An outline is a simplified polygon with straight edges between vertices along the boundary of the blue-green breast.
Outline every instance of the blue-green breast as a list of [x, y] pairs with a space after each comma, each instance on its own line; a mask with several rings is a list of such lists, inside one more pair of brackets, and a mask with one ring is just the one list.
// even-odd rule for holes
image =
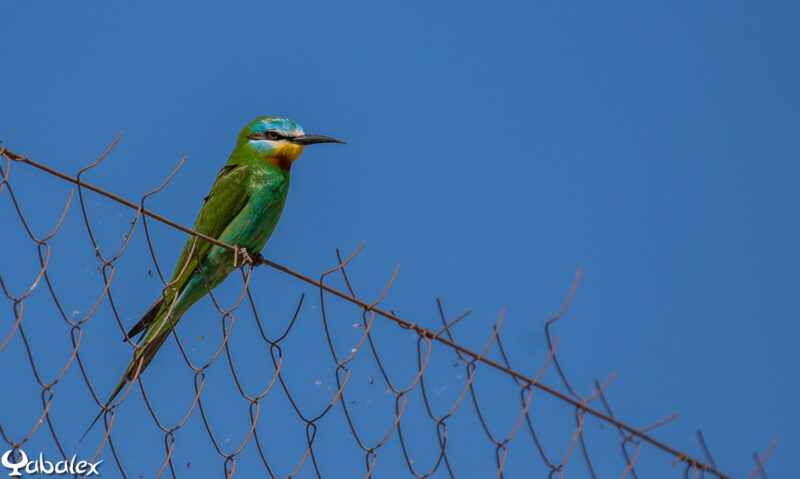
[[289, 172], [275, 168], [270, 165], [256, 164], [250, 166], [253, 170], [246, 186], [248, 195], [250, 199], [246, 216], [246, 227], [249, 231], [244, 235], [250, 249], [256, 252], [260, 251], [276, 227], [284, 206], [288, 192], [289, 184]]

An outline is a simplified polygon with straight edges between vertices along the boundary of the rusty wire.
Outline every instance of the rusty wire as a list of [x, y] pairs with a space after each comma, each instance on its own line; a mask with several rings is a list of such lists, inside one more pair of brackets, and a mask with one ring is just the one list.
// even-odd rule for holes
[[[596, 380], [594, 392], [586, 396], [574, 391], [556, 355], [559, 338], [551, 336], [550, 327], [565, 313], [580, 281], [580, 270], [560, 311], [544, 324], [548, 353], [536, 376], [528, 376], [512, 367], [499, 335], [503, 317], [501, 312], [484, 348], [478, 353], [456, 342], [452, 327], [470, 314], [470, 310], [448, 321], [441, 302], [437, 300], [441, 328], [424, 327], [378, 307], [396, 277], [396, 268], [378, 298], [371, 302], [359, 298], [345, 268], [361, 250], [360, 246], [346, 259], [336, 250], [336, 265], [315, 279], [262, 257], [241, 267], [243, 286], [234, 305], [225, 309], [209, 289], [209, 296], [220, 316], [222, 339], [214, 354], [203, 364], [193, 364], [175, 328], [171, 332], [186, 365], [192, 373], [195, 395], [178, 424], [166, 424], [152, 405], [150, 395], [138, 372], [114, 404], [103, 410], [103, 396], [96, 393], [80, 355], [83, 327], [105, 299], [109, 303], [119, 328], [128, 339], [114, 301], [112, 284], [118, 259], [123, 255], [140, 221], [155, 269], [165, 289], [171, 287], [157, 261], [148, 223], [149, 218], [193, 236], [234, 252], [234, 259], [245, 252], [196, 232], [145, 208], [145, 200], [160, 191], [180, 169], [183, 159], [158, 187], [144, 195], [138, 204], [81, 180], [81, 176], [104, 160], [119, 140], [119, 134], [101, 156], [72, 176], [0, 147], [0, 156], [6, 161], [0, 167], [0, 194], [8, 195], [29, 239], [37, 246], [40, 268], [30, 288], [20, 294], [11, 294], [0, 272], [0, 287], [12, 304], [13, 320], [10, 331], [0, 343], [0, 354], [16, 334], [22, 340], [36, 381], [41, 388], [42, 415], [22, 438], [10, 439], [0, 423], [0, 436], [15, 453], [39, 431], [39, 426], [45, 422], [61, 456], [68, 457], [49, 416], [54, 387], [71, 368], [77, 368], [92, 397], [104, 413], [105, 433], [91, 460], [95, 460], [108, 445], [121, 476], [127, 477], [113, 433], [114, 409], [122, 403], [133, 387], [137, 385], [151, 418], [163, 434], [164, 458], [159, 467], [158, 478], [168, 472], [171, 477], [179, 476], [173, 458], [176, 431], [182, 428], [196, 409], [216, 453], [223, 459], [223, 476], [233, 477], [239, 455], [252, 439], [267, 475], [278, 477], [258, 436], [257, 423], [262, 411], [260, 401], [270, 394], [282, 394], [305, 427], [306, 448], [288, 477], [295, 477], [309, 460], [316, 476], [339, 477], [335, 471], [324, 471], [317, 457], [316, 438], [319, 420], [339, 404], [356, 446], [364, 453], [364, 477], [372, 477], [375, 464], [388, 441], [396, 436], [410, 475], [422, 479], [436, 474], [455, 477], [448, 448], [448, 419], [467, 402], [494, 450], [497, 477], [503, 477], [510, 442], [526, 430], [534, 451], [547, 467], [549, 477], [563, 477], [563, 469], [578, 447], [589, 475], [598, 478], [583, 431], [587, 414], [615, 427], [622, 438], [620, 445], [624, 463], [619, 476], [637, 478], [635, 464], [644, 445], [663, 450], [685, 466], [684, 477], [703, 477], [706, 473], [722, 478], [730, 477], [718, 470], [700, 430], [698, 435], [709, 464], [652, 437], [648, 432], [675, 418], [677, 414], [641, 429], [616, 419], [604, 393], [611, 383], [613, 373], [602, 385]], [[26, 164], [76, 186], [83, 220], [105, 284], [88, 313], [74, 321], [64, 311], [48, 275], [50, 248], [48, 241], [56, 235], [72, 203], [72, 191], [66, 201], [61, 215], [50, 233], [39, 239], [31, 229], [9, 181], [12, 164]], [[325, 408], [312, 414], [303, 410], [290, 390], [282, 370], [283, 353], [281, 345], [295, 326], [306, 294], [300, 295], [295, 311], [282, 334], [272, 339], [265, 333], [251, 288], [251, 274], [255, 267], [263, 265], [303, 281], [319, 292], [321, 319], [335, 371], [336, 390]], [[58, 375], [48, 382], [40, 376], [23, 328], [24, 303], [43, 280], [61, 318], [69, 325], [73, 351]], [[394, 419], [377, 442], [370, 443], [359, 432], [346, 399], [353, 360], [366, 344], [366, 353], [373, 360], [388, 393], [394, 396]], [[241, 443], [233, 446], [220, 442], [202, 401], [207, 369], [222, 356], [241, 397], [247, 404], [251, 424]], [[233, 312], [247, 302], [276, 372], [255, 392], [241, 385], [228, 340], [235, 320]], [[399, 385], [387, 371], [371, 330], [379, 316], [416, 335], [416, 374], [409, 384]], [[507, 376], [519, 392], [517, 419], [503, 435], [489, 426], [484, 414], [487, 407], [475, 391], [474, 382], [480, 368], [491, 368]], [[103, 255], [87, 211], [84, 196], [87, 189], [136, 211], [122, 246], [110, 256]], [[573, 408], [575, 425], [566, 452], [560, 458], [548, 453], [534, 426], [532, 407], [534, 389]], [[431, 404], [425, 374], [434, 344], [450, 349], [464, 369], [466, 383], [449, 409], [438, 413]], [[439, 449], [431, 468], [424, 470], [411, 459], [403, 429], [407, 400], [411, 393], [420, 394]], [[326, 307], [329, 296], [349, 302], [360, 308], [362, 335], [347, 357], [338, 356]], [[555, 369], [567, 393], [540, 382], [551, 364]], [[762, 459], [755, 455], [757, 465], [750, 477], [765, 476], [764, 465], [774, 446], [774, 441]], [[325, 284], [325, 280], [338, 272], [347, 288], [344, 292]], [[486, 356], [493, 346], [499, 352], [500, 362]], [[591, 406], [599, 398], [605, 412]], [[132, 342], [132, 354], [141, 346]]]

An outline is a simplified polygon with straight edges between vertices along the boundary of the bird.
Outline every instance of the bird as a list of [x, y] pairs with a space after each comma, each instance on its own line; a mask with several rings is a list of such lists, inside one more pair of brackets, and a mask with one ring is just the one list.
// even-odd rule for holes
[[255, 119], [241, 130], [234, 149], [227, 161], [218, 173], [194, 223], [193, 230], [237, 248], [236, 253], [190, 234], [177, 261], [172, 278], [158, 298], [135, 325], [129, 330], [123, 339], [132, 342], [134, 337], [141, 333], [144, 338], [118, 384], [100, 412], [83, 435], [81, 442], [128, 382], [135, 380], [148, 366], [178, 321], [190, 307], [222, 282], [231, 272], [247, 263], [256, 264], [263, 258], [260, 252], [275, 229], [284, 207], [289, 187], [291, 166], [307, 145], [323, 143], [345, 143], [337, 139], [320, 135], [306, 134], [301, 126], [289, 119], [264, 116]]

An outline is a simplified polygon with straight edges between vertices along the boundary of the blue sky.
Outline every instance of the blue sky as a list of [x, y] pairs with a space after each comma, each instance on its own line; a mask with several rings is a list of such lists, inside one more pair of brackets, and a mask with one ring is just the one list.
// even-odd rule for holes
[[[607, 395], [618, 417], [642, 428], [677, 411], [681, 416], [653, 434], [681, 451], [702, 455], [694, 430], [701, 427], [721, 470], [743, 477], [753, 468], [751, 453], [779, 440], [766, 471], [780, 478], [794, 470], [791, 454], [800, 448], [796, 395], [798, 266], [798, 130], [800, 126], [799, 7], [795, 2], [679, 2], [656, 6], [633, 2], [511, 2], [490, 6], [473, 2], [412, 3], [390, 6], [376, 2], [295, 2], [225, 5], [203, 2], [140, 5], [3, 3], [0, 48], [4, 73], [0, 85], [0, 137], [8, 148], [72, 174], [98, 156], [121, 130], [125, 133], [110, 157], [85, 179], [135, 201], [159, 184], [185, 154], [186, 162], [167, 188], [149, 201], [149, 208], [189, 226], [241, 128], [259, 114], [290, 117], [310, 132], [343, 138], [349, 144], [311, 146], [293, 168], [291, 190], [283, 217], [264, 255], [314, 277], [335, 264], [334, 247], [350, 252], [367, 242], [352, 271], [360, 293], [374, 299], [397, 263], [401, 272], [383, 305], [431, 328], [437, 324], [435, 297], [441, 297], [451, 317], [471, 308], [474, 314], [453, 329], [459, 341], [479, 350], [502, 307], [507, 311], [501, 332], [513, 364], [533, 375], [546, 357], [543, 323], [560, 308], [579, 267], [584, 276], [567, 314], [557, 325], [560, 360], [575, 388], [588, 395], [594, 379], [616, 373]], [[283, 274], [258, 270], [252, 284], [274, 335], [284, 326], [300, 291], [309, 292], [300, 324], [290, 333], [285, 372], [311, 411], [326, 401], [334, 370], [321, 328], [318, 294]], [[65, 309], [86, 312], [103, 287], [79, 209], [74, 204], [53, 244], [52, 272]], [[106, 300], [85, 327], [81, 352], [100, 394], [112, 389], [130, 356]], [[112, 288], [125, 326], [134, 323], [161, 290], [140, 229], [118, 263]], [[122, 456], [129, 475], [154, 475], [163, 459], [163, 439], [134, 392], [118, 410]], [[55, 377], [69, 356], [69, 332], [45, 293], [27, 300], [24, 322], [45, 377]], [[14, 439], [25, 435], [41, 411], [39, 393], [17, 336], [0, 355], [0, 371], [22, 364], [20, 394], [0, 397], [0, 424]], [[14, 164], [11, 179], [34, 229], [51, 229], [70, 189], [63, 183]], [[171, 343], [143, 377], [170, 420], [177, 418], [191, 389], [191, 373]], [[0, 194], [5, 247], [0, 272], [15, 291], [25, 291], [37, 260], [5, 193]], [[96, 410], [74, 364], [56, 390], [53, 416], [71, 445]], [[492, 471], [493, 449], [466, 408], [454, 419], [452, 460], [468, 472]], [[287, 475], [304, 428], [279, 399], [262, 403], [265, 438], [276, 431], [269, 449]], [[363, 456], [335, 416], [320, 435], [323, 475], [363, 474]], [[209, 372], [208, 406], [236, 438], [246, 423], [247, 408], [220, 367]], [[118, 249], [132, 215], [124, 208], [90, 195], [87, 206], [104, 254]], [[195, 412], [177, 439], [176, 456], [220, 474], [223, 465]], [[220, 336], [219, 316], [206, 300], [186, 315], [179, 328], [202, 356]], [[480, 387], [499, 431], [507, 429], [518, 396], [509, 381], [486, 372]], [[377, 438], [393, 408], [383, 393], [353, 379], [353, 398], [363, 402], [363, 427]], [[541, 429], [552, 433], [552, 456], [566, 449], [572, 424], [571, 411], [541, 397]], [[263, 343], [251, 340], [248, 319], [234, 339], [243, 374], [273, 373]], [[611, 477], [622, 473], [616, 431], [590, 425], [597, 467]], [[415, 366], [414, 342], [392, 325], [381, 323], [385, 351], [401, 376]], [[509, 478], [543, 468], [528, 437], [510, 452]], [[154, 224], [159, 264], [170, 270], [185, 236]], [[651, 448], [640, 460], [647, 477], [677, 477], [683, 473], [663, 454]], [[441, 350], [431, 375], [452, 391], [460, 384], [447, 351]], [[344, 325], [342, 345], [355, 338], [358, 310], [339, 304], [330, 317]], [[385, 453], [378, 459], [384, 477], [404, 477], [406, 466]], [[248, 448], [236, 465], [244, 478], [264, 470]], [[42, 428], [27, 447], [55, 454], [53, 442]], [[374, 364], [360, 355], [352, 374], [365, 380], [374, 373]], [[217, 293], [232, 305], [241, 282], [231, 278]], [[419, 426], [420, 444], [430, 444], [435, 430], [411, 417], [408, 428]], [[76, 453], [90, 456], [102, 436], [96, 430]], [[580, 456], [571, 458], [567, 478], [587, 474]], [[118, 474], [107, 447], [101, 454], [108, 478]], [[0, 308], [10, 323], [12, 302], [2, 299]], [[544, 381], [559, 386], [551, 370]], [[314, 476], [307, 464], [298, 477]]]

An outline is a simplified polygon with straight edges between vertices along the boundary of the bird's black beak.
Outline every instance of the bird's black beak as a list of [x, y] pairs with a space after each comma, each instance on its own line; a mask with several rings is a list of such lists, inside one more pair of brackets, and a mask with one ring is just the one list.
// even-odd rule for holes
[[291, 143], [299, 145], [307, 145], [321, 143], [336, 143], [345, 144], [345, 142], [339, 140], [331, 137], [319, 135], [308, 134], [295, 137], [287, 138]]

